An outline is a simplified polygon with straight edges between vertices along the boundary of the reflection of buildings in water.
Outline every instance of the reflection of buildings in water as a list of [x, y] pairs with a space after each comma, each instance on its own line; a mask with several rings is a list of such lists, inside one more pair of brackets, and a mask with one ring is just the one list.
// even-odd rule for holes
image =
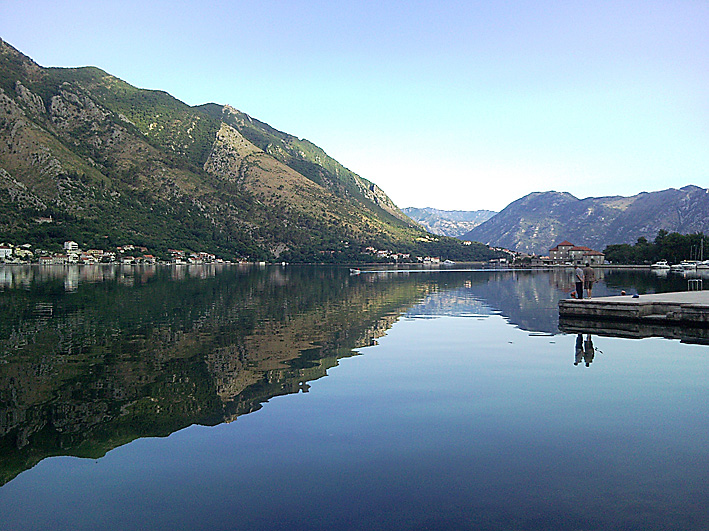
[[[575, 290], [575, 283], [573, 277], [574, 268], [570, 266], [568, 267], [558, 267], [554, 268], [549, 271], [549, 285], [558, 290], [568, 293]], [[595, 283], [602, 281], [605, 277], [605, 270], [602, 268], [594, 268], [596, 278]]]
[[288, 282], [288, 278], [287, 271], [283, 268], [273, 268], [269, 270], [269, 280], [272, 285], [279, 286], [285, 286]]
[[180, 281], [184, 280], [187, 276], [187, 266], [180, 264], [178, 264], [171, 267], [170, 271], [171, 275], [171, 279], [175, 281]]
[[79, 272], [77, 267], [69, 267], [66, 272], [64, 279], [64, 287], [65, 291], [70, 292], [76, 291], [78, 289], [79, 281]]
[[213, 277], [230, 264], [211, 263], [202, 265], [179, 266], [148, 264], [135, 265], [119, 264], [67, 264], [45, 265], [30, 264], [14, 265], [0, 265], [0, 289], [27, 289], [34, 283], [47, 282], [53, 280], [63, 281], [66, 291], [76, 291], [81, 284], [106, 282], [115, 280], [124, 285], [131, 286], [138, 284], [144, 284], [157, 275], [161, 268], [170, 268], [172, 280], [183, 280], [187, 278], [204, 279]]
[[0, 265], [0, 288], [7, 289], [7, 288], [22, 289], [26, 289], [30, 287], [33, 278], [31, 266], [19, 265]]
[[12, 287], [13, 283], [13, 277], [11, 268], [5, 267], [0, 268], [0, 288], [5, 288]]
[[133, 287], [136, 283], [136, 279], [132, 272], [121, 271], [117, 276], [117, 282], [122, 285], [128, 287]]

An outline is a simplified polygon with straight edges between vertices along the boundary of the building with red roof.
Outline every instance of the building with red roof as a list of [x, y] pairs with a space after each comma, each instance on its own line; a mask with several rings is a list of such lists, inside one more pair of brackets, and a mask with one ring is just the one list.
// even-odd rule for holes
[[605, 255], [601, 252], [589, 248], [584, 246], [577, 246], [565, 240], [553, 248], [549, 250], [549, 258], [552, 263], [581, 263], [583, 264], [588, 263], [592, 265], [602, 265], [605, 261]]

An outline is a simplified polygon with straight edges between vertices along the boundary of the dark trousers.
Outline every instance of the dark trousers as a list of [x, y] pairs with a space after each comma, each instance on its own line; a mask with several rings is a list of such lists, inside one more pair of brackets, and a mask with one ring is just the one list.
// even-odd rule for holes
[[579, 299], [583, 299], [583, 282], [576, 282], [576, 288], [577, 298]]

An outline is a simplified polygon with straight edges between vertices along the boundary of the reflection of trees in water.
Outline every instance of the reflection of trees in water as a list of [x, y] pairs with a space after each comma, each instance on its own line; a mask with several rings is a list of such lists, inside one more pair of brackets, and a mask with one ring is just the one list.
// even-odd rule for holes
[[[76, 274], [37, 273], [26, 269], [0, 292], [0, 482], [4, 482], [48, 455], [101, 456], [109, 449], [144, 435], [166, 435], [192, 423], [215, 424], [257, 409], [272, 396], [307, 390], [307, 382], [325, 375], [340, 357], [352, 355], [352, 349], [375, 342], [410, 307], [410, 315], [479, 315], [498, 311], [513, 324], [525, 330], [557, 333], [558, 299], [566, 296], [571, 286], [571, 270], [533, 271], [481, 271], [349, 276], [347, 269], [295, 267], [206, 269], [202, 268], [118, 268], [100, 278], [80, 274], [74, 291], [66, 292], [66, 279]], [[610, 272], [599, 285], [599, 294], [605, 289], [657, 287], [655, 278], [636, 272]]]
[[352, 348], [370, 344], [385, 332], [404, 310], [422, 298], [431, 286], [421, 277], [400, 277], [370, 282], [350, 277], [343, 269], [299, 268], [227, 269], [218, 274], [192, 274], [175, 281], [175, 268], [158, 268], [148, 277], [137, 271], [132, 282], [126, 282], [126, 275], [109, 276], [99, 283], [80, 282], [75, 291], [67, 294], [62, 276], [22, 283], [23, 289], [0, 292], [0, 479], [3, 483], [48, 455], [101, 456], [109, 449], [144, 435], [166, 435], [191, 423], [215, 424], [259, 408], [261, 403], [276, 395], [307, 390], [307, 381], [320, 377], [343, 356], [352, 355]]

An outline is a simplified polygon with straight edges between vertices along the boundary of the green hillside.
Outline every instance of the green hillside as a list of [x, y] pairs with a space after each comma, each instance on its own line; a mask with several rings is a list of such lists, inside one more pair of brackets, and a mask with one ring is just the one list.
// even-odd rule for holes
[[0, 40], [0, 240], [56, 249], [66, 240], [75, 240], [84, 248], [107, 248], [129, 244], [144, 246], [160, 256], [170, 248], [210, 252], [225, 259], [280, 260], [299, 262], [360, 261], [372, 259], [362, 251], [368, 247], [399, 253], [465, 260], [490, 258], [492, 252], [484, 245], [465, 246], [453, 239], [431, 236], [404, 215], [377, 186], [347, 169], [310, 142], [279, 131], [231, 107], [211, 104], [193, 108], [164, 92], [139, 89], [97, 68], [44, 68]]

